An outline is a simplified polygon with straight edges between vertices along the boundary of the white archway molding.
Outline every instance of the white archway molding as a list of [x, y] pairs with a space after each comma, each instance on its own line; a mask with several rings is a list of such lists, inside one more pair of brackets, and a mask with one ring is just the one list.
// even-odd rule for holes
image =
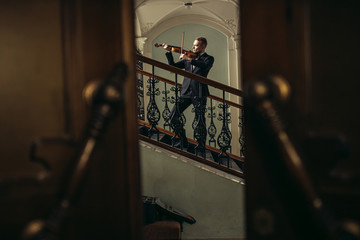
[[[135, 6], [135, 10], [148, 3], [157, 3], [157, 2], [161, 4], [165, 1], [161, 0], [136, 0], [134, 6]], [[238, 8], [239, 8], [239, 0], [218, 0], [218, 1], [227, 3], [231, 3], [234, 6]], [[191, 1], [195, 4], [196, 4], [197, 1]], [[177, 2], [183, 3], [183, 1], [179, 1]]]
[[[165, 21], [160, 22], [154, 26], [141, 36], [138, 37], [144, 37], [148, 39], [149, 42], [153, 40], [162, 33], [172, 28], [180, 25], [189, 24], [197, 24], [206, 26], [214, 29], [220, 32], [229, 38], [233, 36], [238, 34], [236, 30], [236, 26], [232, 28], [225, 26], [223, 21], [217, 21], [211, 18], [201, 15], [182, 15], [184, 16], [179, 16], [175, 18], [168, 19]], [[146, 47], [143, 49], [147, 49]], [[178, 20], [181, 19], [181, 21]]]

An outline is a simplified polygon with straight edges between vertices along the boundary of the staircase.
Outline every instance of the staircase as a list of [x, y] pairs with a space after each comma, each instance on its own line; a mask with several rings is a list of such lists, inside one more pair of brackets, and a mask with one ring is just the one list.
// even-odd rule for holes
[[[175, 152], [184, 156], [239, 177], [243, 177], [244, 153], [243, 116], [242, 105], [239, 103], [242, 96], [242, 91], [203, 77], [137, 54], [138, 92], [138, 123], [140, 139], [161, 147]], [[188, 77], [222, 91], [222, 97], [210, 95], [206, 111], [208, 122], [207, 129], [204, 129], [207, 133], [206, 139], [193, 139], [187, 138], [189, 146], [185, 148], [182, 146], [176, 148], [174, 143], [179, 142], [178, 136], [175, 136], [173, 129], [166, 130], [165, 127], [169, 127], [169, 109], [168, 104], [174, 104], [178, 99], [178, 94], [181, 87], [177, 80], [179, 75]], [[183, 119], [188, 122], [186, 131], [189, 136], [193, 135], [195, 118], [190, 125], [189, 121], [195, 114], [190, 114]], [[155, 74], [155, 68], [171, 72], [175, 81], [166, 78]], [[143, 69], [144, 64], [150, 65], [152, 72], [148, 72]], [[197, 148], [205, 143], [205, 147], [202, 151]], [[199, 110], [195, 108], [191, 111], [196, 113]], [[168, 91], [167, 84], [172, 86]], [[159, 97], [162, 92], [165, 95]], [[192, 130], [188, 127], [192, 125]], [[203, 144], [198, 144], [199, 140]], [[147, 89], [146, 95], [144, 89]]]

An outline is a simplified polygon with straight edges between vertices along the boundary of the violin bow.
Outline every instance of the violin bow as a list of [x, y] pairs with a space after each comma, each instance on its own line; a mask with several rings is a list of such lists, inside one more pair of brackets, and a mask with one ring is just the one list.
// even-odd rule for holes
[[181, 49], [180, 54], [184, 53], [183, 52], [184, 38], [184, 33], [185, 35], [184, 31], [182, 34], [182, 38]]

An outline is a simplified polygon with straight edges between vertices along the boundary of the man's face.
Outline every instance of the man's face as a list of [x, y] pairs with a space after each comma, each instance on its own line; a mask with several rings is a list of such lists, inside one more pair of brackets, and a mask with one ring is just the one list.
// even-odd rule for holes
[[204, 52], [205, 48], [201, 42], [197, 40], [195, 40], [193, 44], [193, 52], [196, 53], [200, 53]]

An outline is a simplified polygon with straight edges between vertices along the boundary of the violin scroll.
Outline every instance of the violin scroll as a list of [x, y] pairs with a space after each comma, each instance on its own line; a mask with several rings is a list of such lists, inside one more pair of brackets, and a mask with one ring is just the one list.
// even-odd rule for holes
[[156, 43], [153, 45], [156, 47], [163, 47], [165, 44], [164, 43], [160, 44]]

